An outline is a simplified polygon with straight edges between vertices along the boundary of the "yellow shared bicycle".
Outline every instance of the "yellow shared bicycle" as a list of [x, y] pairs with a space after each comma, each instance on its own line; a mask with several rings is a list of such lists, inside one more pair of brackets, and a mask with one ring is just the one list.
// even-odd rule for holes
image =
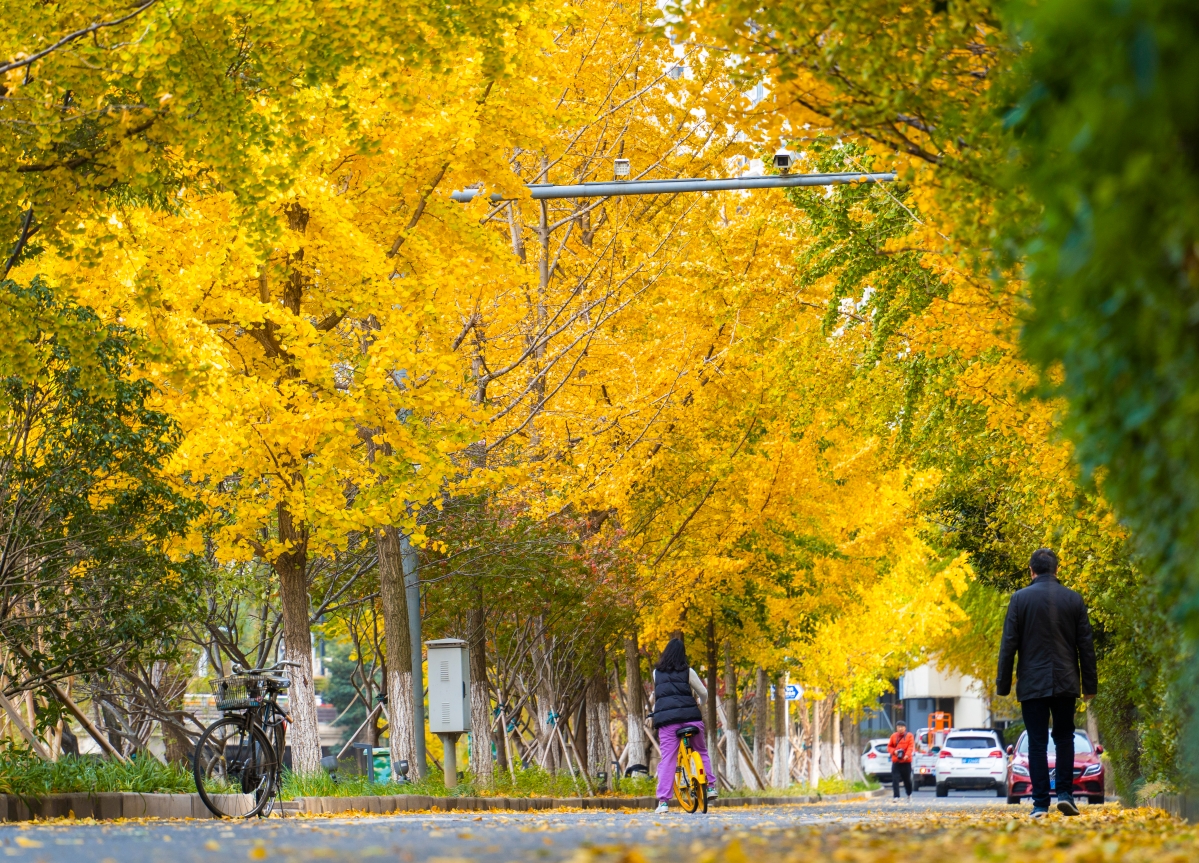
[[693, 813], [701, 809], [706, 813], [708, 808], [707, 781], [701, 754], [692, 747], [691, 739], [702, 731], [697, 726], [684, 726], [677, 731], [679, 742], [674, 787], [675, 796], [683, 810], [689, 813]]

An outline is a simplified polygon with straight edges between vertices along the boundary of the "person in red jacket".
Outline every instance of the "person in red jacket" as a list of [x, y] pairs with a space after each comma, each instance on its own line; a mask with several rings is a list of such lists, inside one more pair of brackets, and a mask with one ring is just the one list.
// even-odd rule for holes
[[912, 762], [915, 746], [914, 734], [908, 733], [904, 721], [896, 722], [896, 730], [890, 737], [887, 748], [891, 759], [891, 771], [894, 797], [895, 801], [900, 799], [899, 784], [902, 780], [909, 801], [912, 793]]

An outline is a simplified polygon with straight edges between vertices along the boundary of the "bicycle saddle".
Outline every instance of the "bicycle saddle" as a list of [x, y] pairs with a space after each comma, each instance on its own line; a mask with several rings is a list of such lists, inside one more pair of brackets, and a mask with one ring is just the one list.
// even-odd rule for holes
[[688, 738], [700, 733], [700, 729], [693, 725], [687, 725], [678, 729], [676, 736]]

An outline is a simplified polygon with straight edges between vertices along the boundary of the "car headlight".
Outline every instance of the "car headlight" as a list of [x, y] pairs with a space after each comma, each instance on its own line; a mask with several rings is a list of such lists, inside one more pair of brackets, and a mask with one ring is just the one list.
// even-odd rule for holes
[[1011, 769], [1013, 774], [1022, 776], [1026, 776], [1026, 777], [1030, 775], [1028, 769], [1020, 765], [1013, 765]]
[[1101, 771], [1102, 767], [1100, 764], [1091, 764], [1084, 769], [1082, 776], [1092, 776], [1097, 774]]

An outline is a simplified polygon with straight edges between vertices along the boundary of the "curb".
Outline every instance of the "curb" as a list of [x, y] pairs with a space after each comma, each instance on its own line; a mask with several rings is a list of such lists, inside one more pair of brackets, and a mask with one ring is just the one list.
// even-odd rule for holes
[[1154, 796], [1145, 801], [1142, 805], [1159, 809], [1173, 816], [1189, 823], [1196, 823], [1199, 819], [1199, 799], [1191, 795], [1185, 794], [1172, 794], [1162, 793]]
[[[657, 804], [656, 797], [526, 798], [490, 797], [434, 797], [423, 795], [383, 795], [352, 797], [307, 797], [281, 803], [281, 808], [287, 814], [308, 815], [393, 814], [407, 812], [498, 811], [526, 812], [565, 809], [600, 810], [653, 810]], [[51, 794], [41, 798], [27, 798], [15, 795], [0, 795], [0, 822], [19, 822], [59, 818], [109, 820], [125, 818], [190, 819], [214, 819], [198, 794], [152, 794], [112, 792], [108, 793]], [[870, 799], [884, 795], [886, 788], [874, 791], [818, 796], [759, 797], [719, 797], [710, 803], [710, 808], [726, 808], [793, 805]], [[247, 812], [253, 804], [251, 795], [235, 795], [243, 800]]]
[[[124, 792], [53, 794], [39, 799], [8, 794], [0, 796], [0, 821], [9, 822], [65, 818], [107, 820], [126, 818], [178, 818], [211, 819], [215, 817], [206, 807], [198, 794], [148, 794]], [[228, 795], [241, 799], [247, 812], [253, 805], [253, 795]]]

